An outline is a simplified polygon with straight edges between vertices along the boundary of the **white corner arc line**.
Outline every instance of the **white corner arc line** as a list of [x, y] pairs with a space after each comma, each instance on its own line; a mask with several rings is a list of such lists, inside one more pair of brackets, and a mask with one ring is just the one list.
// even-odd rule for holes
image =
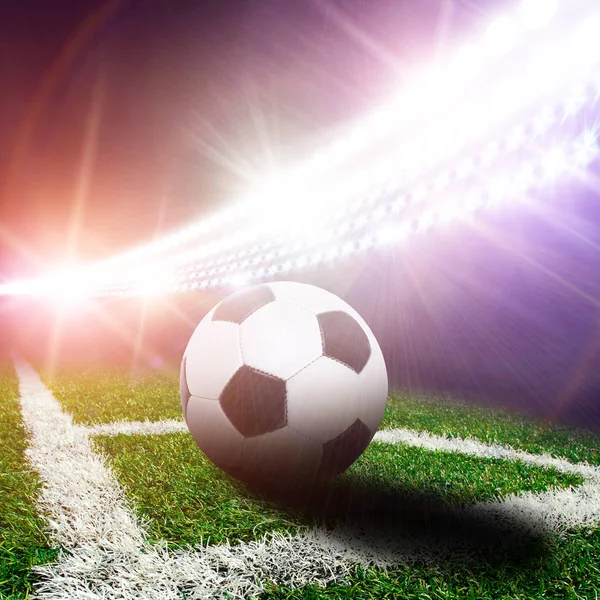
[[456, 452], [486, 458], [520, 461], [530, 465], [551, 468], [561, 471], [580, 475], [587, 479], [600, 481], [600, 467], [592, 466], [587, 463], [572, 463], [565, 459], [553, 457], [547, 454], [535, 454], [524, 451], [516, 450], [510, 447], [497, 444], [489, 444], [469, 438], [442, 436], [435, 435], [425, 431], [421, 432], [407, 429], [380, 430], [375, 436], [373, 440], [385, 443], [397, 444], [401, 443], [426, 449], [440, 451]]
[[476, 440], [438, 436], [425, 432], [419, 432], [403, 429], [379, 431], [374, 439], [381, 442], [396, 444], [400, 443], [431, 450], [455, 452], [481, 457], [517, 461], [530, 465], [547, 468], [553, 468], [559, 471], [580, 475], [584, 480], [583, 484], [574, 488], [551, 490], [543, 492], [525, 492], [510, 495], [486, 502], [480, 502], [467, 509], [471, 512], [494, 513], [503, 518], [514, 518], [524, 522], [534, 523], [536, 527], [558, 532], [570, 527], [593, 527], [600, 523], [600, 468], [586, 463], [571, 463], [565, 459], [556, 458], [546, 454], [538, 455], [495, 444], [486, 444]]
[[[40, 499], [41, 507], [50, 514], [49, 530], [56, 543], [67, 548], [58, 562], [37, 568], [42, 579], [34, 597], [47, 600], [105, 598], [165, 600], [180, 598], [183, 590], [192, 598], [220, 598], [228, 594], [234, 598], [245, 598], [263, 591], [265, 581], [296, 587], [310, 583], [323, 585], [344, 579], [357, 565], [387, 567], [417, 559], [426, 560], [432, 555], [393, 535], [382, 545], [380, 537], [377, 544], [348, 532], [314, 528], [295, 535], [271, 534], [256, 542], [201, 547], [171, 554], [165, 546], [147, 544], [144, 526], [138, 522], [102, 456], [94, 453], [88, 436], [95, 433], [110, 433], [127, 426], [130, 432], [159, 432], [161, 428], [147, 423], [89, 427], [75, 426], [31, 367], [23, 362], [15, 364], [19, 378], [24, 424], [32, 436], [27, 455], [44, 483]], [[485, 516], [492, 512], [505, 519], [521, 516], [533, 516], [533, 527], [557, 529], [565, 522], [540, 517], [539, 497], [523, 495], [508, 500], [479, 504], [467, 510]], [[585, 487], [589, 496], [576, 498], [576, 502], [596, 502], [596, 512], [600, 512], [600, 470], [588, 465], [571, 465], [564, 460], [563, 469], [574, 469], [586, 478], [586, 483], [575, 491], [559, 490], [556, 501], [564, 507], [569, 495]], [[410, 443], [410, 435], [417, 436], [415, 445], [434, 444], [435, 437], [404, 431], [404, 443]], [[169, 422], [161, 431], [186, 431], [184, 422]], [[380, 432], [376, 440], [401, 442], [400, 437], [383, 439], [395, 432]], [[583, 516], [577, 512], [579, 525], [591, 522], [589, 509]], [[441, 438], [437, 442], [446, 445], [459, 442]], [[470, 453], [483, 452], [475, 441]]]
[[[548, 468], [554, 468], [560, 471], [579, 474], [588, 479], [600, 479], [600, 467], [591, 466], [587, 463], [572, 463], [566, 459], [553, 457], [547, 454], [535, 454], [524, 451], [516, 450], [510, 447], [497, 444], [488, 444], [475, 439], [434, 435], [428, 432], [400, 428], [378, 431], [374, 437], [373, 441], [394, 444], [401, 443], [435, 451], [447, 451], [482, 457], [518, 461], [528, 464]], [[184, 420], [167, 419], [160, 421], [117, 421], [105, 424], [100, 424], [88, 426], [80, 425], [76, 426], [91, 435], [103, 435], [112, 436], [122, 434], [145, 434], [154, 435], [166, 433], [190, 432]]]

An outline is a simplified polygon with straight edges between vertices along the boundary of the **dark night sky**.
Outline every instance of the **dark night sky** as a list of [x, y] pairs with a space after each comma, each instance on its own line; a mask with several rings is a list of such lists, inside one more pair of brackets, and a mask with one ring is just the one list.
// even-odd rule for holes
[[145, 0], [4, 0], [0, 5], [0, 160], [2, 252], [1, 275], [43, 268], [72, 252], [80, 258], [97, 258], [150, 239], [155, 234], [181, 224], [232, 198], [268, 169], [310, 152], [339, 125], [363, 112], [401, 82], [408, 68], [443, 48], [444, 41], [482, 17], [481, 4], [444, 0], [297, 0]]

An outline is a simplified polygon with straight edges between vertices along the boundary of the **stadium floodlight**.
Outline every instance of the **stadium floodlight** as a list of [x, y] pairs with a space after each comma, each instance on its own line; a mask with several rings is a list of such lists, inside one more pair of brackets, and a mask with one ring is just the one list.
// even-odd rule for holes
[[405, 222], [403, 223], [387, 224], [381, 227], [376, 234], [376, 241], [378, 245], [385, 246], [397, 243], [407, 238], [410, 233], [410, 225]]
[[[163, 239], [110, 259], [110, 267], [115, 268], [156, 255], [219, 229], [231, 222], [240, 220], [252, 213], [254, 207], [265, 203], [265, 199], [272, 195], [274, 189], [284, 193], [308, 180], [341, 164], [350, 156], [358, 152], [381, 137], [414, 120], [415, 113], [423, 115], [424, 107], [437, 103], [438, 94], [433, 92], [443, 90], [448, 91], [456, 87], [453, 78], [461, 80], [476, 76], [481, 66], [480, 44], [472, 42], [463, 46], [449, 64], [441, 64], [419, 77], [417, 81], [405, 88], [389, 103], [380, 107], [354, 125], [348, 133], [297, 168], [287, 170], [273, 181], [269, 182], [230, 208]], [[533, 23], [540, 27], [547, 25], [557, 9], [557, 0], [524, 0], [519, 11], [520, 19], [512, 19], [507, 16], [499, 17], [490, 25], [484, 38], [484, 45], [495, 51], [507, 49], [515, 39], [518, 22], [530, 27]], [[485, 69], [490, 70], [493, 65], [487, 65]]]
[[517, 28], [514, 21], [509, 16], [498, 16], [489, 25], [484, 36], [484, 48], [493, 55], [502, 55], [507, 53], [515, 44], [517, 36]]
[[519, 18], [523, 25], [529, 29], [539, 29], [547, 26], [558, 11], [558, 0], [522, 0], [519, 10]]
[[476, 45], [472, 43], [466, 43], [455, 53], [451, 66], [451, 71], [453, 76], [460, 80], [466, 79], [473, 76], [480, 71], [483, 64], [481, 53]]
[[[146, 246], [89, 267], [87, 271], [95, 290], [131, 288], [132, 282], [151, 255], [154, 263], [178, 272], [189, 268], [190, 261], [203, 260], [203, 268], [229, 262], [240, 247], [259, 246], [262, 241], [275, 239], [285, 227], [285, 238], [275, 240], [274, 245], [287, 244], [290, 239], [309, 235], [316, 215], [326, 225], [356, 209], [361, 214], [373, 212], [377, 196], [391, 194], [414, 203], [427, 202], [449, 184], [446, 170], [435, 172], [441, 164], [452, 164], [455, 156], [464, 155], [465, 149], [505, 130], [514, 116], [543, 102], [547, 107], [539, 111], [530, 130], [539, 137], [595, 99], [578, 84], [594, 80], [597, 89], [599, 77], [592, 69], [600, 62], [599, 17], [594, 17], [575, 27], [570, 26], [540, 40], [538, 50], [530, 52], [488, 89], [484, 86], [469, 87], [467, 81], [448, 89], [448, 102], [440, 103], [436, 92], [450, 83], [459, 73], [439, 65], [429, 71], [391, 103], [360, 122], [354, 132], [335, 143], [333, 156], [346, 156], [371, 143], [382, 132], [394, 139], [383, 143], [358, 169], [355, 164], [325, 180], [314, 177], [302, 166], [279, 176], [234, 207]], [[487, 168], [498, 161], [505, 152], [520, 149], [530, 141], [525, 128], [512, 128], [505, 139], [491, 142], [476, 159], [468, 157], [451, 171], [450, 179], [473, 178], [482, 165]], [[491, 25], [482, 43], [506, 45], [506, 38], [500, 34], [514, 31], [521, 21], [500, 16]], [[420, 138], [396, 135], [401, 124], [410, 123], [419, 109], [422, 125]], [[548, 104], [548, 98], [569, 88], [569, 100], [560, 106]], [[210, 232], [215, 240], [198, 244], [196, 240]], [[391, 204], [390, 212], [398, 214], [405, 204]], [[20, 288], [0, 285], [0, 295]], [[474, 58], [473, 45], [463, 56]], [[479, 52], [478, 57], [483, 61], [485, 53]], [[325, 160], [321, 165], [333, 165]], [[431, 109], [423, 112], [424, 105]]]

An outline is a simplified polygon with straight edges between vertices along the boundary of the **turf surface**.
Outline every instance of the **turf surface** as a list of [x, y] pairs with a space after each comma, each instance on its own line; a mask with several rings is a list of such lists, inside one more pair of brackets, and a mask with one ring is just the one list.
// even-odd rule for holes
[[557, 457], [563, 457], [572, 462], [588, 462], [592, 464], [600, 465], [600, 441], [597, 436], [584, 430], [546, 423], [518, 414], [506, 411], [494, 410], [450, 400], [413, 396], [400, 392], [391, 393], [380, 429], [405, 428], [445, 436], [477, 439], [486, 443], [494, 443], [537, 454], [547, 453]]
[[575, 530], [561, 538], [548, 540], [545, 548], [540, 552], [519, 556], [517, 560], [503, 562], [487, 561], [466, 565], [457, 560], [429, 565], [415, 564], [387, 571], [375, 569], [356, 569], [346, 582], [323, 588], [308, 586], [293, 590], [285, 587], [273, 586], [261, 596], [261, 600], [309, 600], [334, 599], [371, 600], [389, 599], [418, 600], [595, 600], [600, 597], [600, 531], [589, 532]]
[[[518, 463], [374, 442], [346, 474], [308, 500], [285, 504], [268, 500], [224, 475], [205, 458], [187, 433], [146, 436], [95, 436], [94, 445], [103, 451], [140, 514], [151, 519], [150, 532], [153, 539], [167, 539], [173, 548], [200, 543], [256, 539], [273, 530], [293, 532], [318, 520], [368, 527], [382, 525], [388, 531], [427, 538], [440, 527], [459, 541], [480, 533], [456, 518], [458, 507], [507, 494], [579, 485], [580, 477]], [[441, 560], [403, 565], [391, 570], [354, 570], [346, 580], [323, 589], [312, 586], [294, 590], [272, 585], [262, 596], [263, 600], [349, 598], [365, 600], [389, 598], [456, 600], [463, 599], [597, 599], [600, 595], [600, 530], [572, 529], [562, 535], [505, 543], [504, 535], [489, 524], [485, 548], [472, 560]], [[395, 393], [390, 398], [381, 428], [400, 427], [442, 435], [477, 439], [535, 453], [547, 453], [576, 462], [587, 461], [600, 466], [600, 441], [589, 432], [543, 423], [519, 415], [446, 400]], [[58, 373], [44, 379], [76, 422], [84, 424], [181, 418], [177, 373], [168, 372], [133, 375], [120, 371]], [[32, 580], [27, 574], [30, 565], [53, 557], [32, 506], [38, 482], [24, 465], [23, 452], [26, 436], [21, 427], [13, 374], [3, 374], [0, 434], [15, 436], [8, 452], [5, 445], [1, 451], [3, 472], [24, 473], [24, 484], [0, 484], [4, 493], [0, 510], [9, 526], [1, 533], [3, 570], [0, 594], [13, 598], [25, 598]], [[406, 514], [417, 515], [407, 527]]]
[[96, 370], [80, 371], [66, 370], [52, 373], [42, 373], [42, 380], [51, 390], [66, 412], [72, 413], [75, 423], [87, 425], [106, 423], [122, 420], [131, 421], [158, 421], [166, 419], [183, 419], [179, 391], [179, 374], [167, 371], [133, 373], [123, 370]]
[[96, 447], [109, 457], [111, 465], [119, 481], [138, 509], [141, 516], [151, 518], [150, 534], [154, 540], [165, 539], [173, 546], [181, 546], [253, 539], [273, 530], [295, 531], [295, 525], [282, 513], [245, 493], [243, 486], [230, 478], [212, 464], [198, 448], [189, 433], [174, 434], [98, 436], [94, 438]]
[[[95, 443], [109, 458], [116, 475], [142, 516], [151, 518], [150, 530], [155, 539], [163, 538], [175, 546], [193, 545], [208, 538], [212, 543], [257, 539], [269, 531], [294, 531], [297, 526], [311, 524], [316, 517], [339, 521], [352, 513], [352, 523], [371, 517], [374, 510], [381, 512], [377, 517], [389, 520], [394, 518], [394, 511], [410, 497], [419, 498], [424, 502], [463, 505], [523, 491], [542, 491], [554, 487], [576, 486], [583, 482], [581, 477], [515, 462], [469, 456], [446, 452], [435, 452], [413, 447], [373, 443], [343, 477], [318, 491], [318, 498], [307, 499], [305, 504], [294, 503], [291, 509], [276, 506], [253, 494], [216, 468], [197, 447], [190, 434], [97, 436]], [[323, 513], [325, 504], [331, 509]]]
[[54, 559], [56, 555], [44, 533], [44, 522], [35, 512], [35, 500], [40, 484], [36, 474], [30, 467], [25, 456], [27, 436], [22, 424], [18, 395], [18, 383], [13, 370], [5, 365], [0, 365], [0, 460], [0, 597], [15, 600], [28, 597], [33, 580], [30, 575], [31, 567]]

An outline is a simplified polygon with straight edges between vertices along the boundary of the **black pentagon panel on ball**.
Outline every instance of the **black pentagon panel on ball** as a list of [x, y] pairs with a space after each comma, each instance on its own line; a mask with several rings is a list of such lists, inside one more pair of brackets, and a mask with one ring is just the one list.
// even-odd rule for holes
[[317, 315], [323, 341], [323, 354], [346, 365], [357, 373], [361, 372], [369, 360], [371, 353], [371, 347], [368, 337], [358, 322], [349, 314], [343, 311], [331, 311]]
[[372, 433], [369, 429], [360, 419], [356, 419], [352, 425], [342, 433], [333, 439], [327, 442], [323, 445], [322, 456], [318, 473], [319, 477], [323, 476], [328, 477], [342, 473], [351, 466], [354, 461], [358, 458], [367, 447], [372, 437]]
[[263, 306], [275, 300], [275, 296], [269, 286], [265, 285], [259, 285], [235, 293], [225, 299], [218, 305], [213, 314], [212, 321], [225, 321], [240, 324], [253, 313]]
[[186, 364], [187, 358], [184, 356], [182, 360], [180, 374], [180, 393], [184, 418], [186, 415], [187, 407], [191, 394], [188, 387], [187, 383], [186, 374]]
[[286, 384], [284, 380], [251, 368], [245, 365], [238, 369], [222, 391], [219, 400], [224, 413], [237, 430], [245, 437], [253, 437], [280, 429], [287, 424], [286, 403]]

